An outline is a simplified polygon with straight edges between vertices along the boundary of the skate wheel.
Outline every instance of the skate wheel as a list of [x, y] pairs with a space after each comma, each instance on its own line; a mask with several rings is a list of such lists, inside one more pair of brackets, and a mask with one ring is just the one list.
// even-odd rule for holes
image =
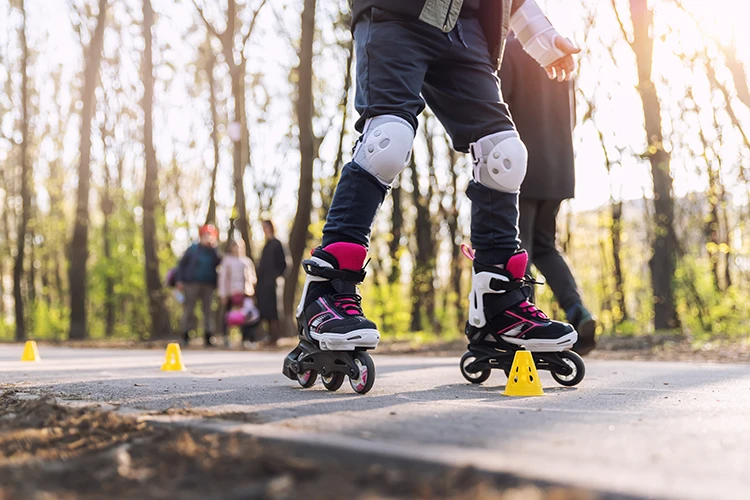
[[321, 377], [324, 385], [326, 389], [333, 392], [338, 390], [344, 382], [345, 376], [343, 373], [338, 372], [334, 372], [326, 376]]
[[569, 366], [572, 371], [569, 375], [564, 375], [557, 373], [553, 370], [551, 374], [555, 381], [564, 386], [574, 386], [580, 383], [583, 379], [585, 375], [585, 365], [583, 359], [575, 352], [566, 350], [559, 353], [562, 362]]
[[304, 388], [308, 388], [312, 387], [315, 383], [317, 379], [318, 373], [314, 370], [309, 370], [304, 372], [297, 375], [297, 379], [299, 384]]
[[471, 372], [467, 371], [467, 366], [476, 361], [476, 356], [468, 350], [461, 358], [460, 365], [461, 373], [466, 380], [474, 384], [480, 384], [486, 381], [490, 377], [491, 369], [487, 369], [476, 372]]
[[370, 391], [374, 383], [375, 377], [375, 365], [370, 355], [365, 352], [357, 352], [354, 356], [353, 360], [359, 371], [359, 377], [355, 379], [350, 377], [349, 381], [352, 388], [357, 394], [365, 394]]

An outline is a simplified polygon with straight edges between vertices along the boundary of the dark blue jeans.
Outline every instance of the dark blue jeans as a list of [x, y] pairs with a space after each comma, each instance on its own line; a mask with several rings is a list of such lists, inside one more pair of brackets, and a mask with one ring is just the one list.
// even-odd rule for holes
[[[356, 71], [357, 88], [355, 106], [360, 116], [355, 128], [361, 132], [367, 119], [386, 114], [398, 116], [409, 122], [417, 130], [418, 117], [427, 103], [447, 131], [456, 150], [467, 153], [470, 144], [487, 135], [514, 129], [508, 109], [501, 97], [499, 81], [479, 21], [474, 18], [461, 18], [456, 28], [449, 35], [423, 22], [405, 19], [373, 7], [370, 14], [362, 17], [353, 28], [357, 64]], [[343, 169], [323, 231], [323, 246], [339, 241], [348, 241], [368, 246], [371, 226], [388, 189], [355, 163], [350, 161]], [[466, 193], [472, 202], [471, 241], [479, 261], [489, 264], [503, 263], [518, 247], [518, 194], [497, 192], [471, 180]]]

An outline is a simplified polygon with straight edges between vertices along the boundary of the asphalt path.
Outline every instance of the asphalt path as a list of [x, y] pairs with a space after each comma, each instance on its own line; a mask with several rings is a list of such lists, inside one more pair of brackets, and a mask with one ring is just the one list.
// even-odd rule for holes
[[20, 363], [21, 345], [1, 345], [0, 350], [0, 386], [31, 392], [49, 392], [68, 400], [101, 402], [146, 410], [174, 408], [251, 413], [250, 423], [236, 424], [237, 429], [256, 434], [407, 456], [518, 474], [532, 478], [650, 498], [711, 499], [750, 498], [750, 365], [588, 360], [586, 377], [580, 386], [568, 389], [557, 385], [547, 373], [541, 373], [546, 396], [531, 398], [502, 397], [506, 377], [497, 370], [482, 387], [466, 383], [458, 371], [458, 358], [374, 355], [378, 373], [374, 389], [364, 397], [354, 393], [347, 383], [336, 393], [329, 393], [319, 384], [306, 390], [279, 374], [285, 352], [184, 351], [187, 372], [162, 372], [163, 352], [155, 350], [81, 349], [40, 346], [41, 362]]

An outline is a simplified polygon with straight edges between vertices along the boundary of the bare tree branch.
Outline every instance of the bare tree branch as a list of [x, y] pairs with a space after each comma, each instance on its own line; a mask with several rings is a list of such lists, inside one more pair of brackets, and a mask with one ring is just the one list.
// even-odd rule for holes
[[736, 40], [729, 47], [719, 44], [720, 49], [723, 53], [726, 59], [726, 64], [732, 75], [737, 96], [746, 107], [750, 108], [750, 88], [748, 85], [748, 77], [747, 72], [742, 62], [737, 56]]
[[225, 32], [219, 33], [215, 28], [207, 19], [204, 12], [203, 8], [198, 5], [197, 0], [192, 0], [194, 5], [196, 8], [200, 16], [204, 22], [207, 29], [215, 36], [220, 39], [221, 39]]
[[[721, 83], [718, 79], [714, 68], [711, 62], [712, 61], [707, 52], [706, 55], [707, 64], [706, 62], [707, 75], [712, 85], [720, 90], [726, 103], [725, 110], [729, 116], [733, 126], [739, 131], [743, 139], [745, 146], [750, 150], [750, 139], [746, 133], [744, 128], [737, 116], [733, 108], [731, 101], [731, 97], [725, 84]], [[743, 164], [741, 164], [740, 175], [741, 179], [745, 182], [748, 182], [749, 177]]]
[[296, 47], [296, 42], [294, 38], [288, 31], [285, 26], [284, 20], [281, 17], [277, 10], [272, 6], [272, 10], [277, 21], [279, 29], [281, 32], [287, 39], [291, 47]]
[[616, 0], [611, 0], [611, 4], [617, 21], [621, 30], [623, 37], [628, 44], [632, 47], [634, 46], [634, 42], [631, 42], [629, 38], [623, 21], [620, 15], [616, 5]]
[[254, 12], [250, 23], [247, 32], [243, 38], [241, 47], [244, 58], [244, 51], [247, 45], [249, 38], [253, 32], [259, 14], [262, 9], [267, 2], [267, 0], [262, 0], [259, 6]]

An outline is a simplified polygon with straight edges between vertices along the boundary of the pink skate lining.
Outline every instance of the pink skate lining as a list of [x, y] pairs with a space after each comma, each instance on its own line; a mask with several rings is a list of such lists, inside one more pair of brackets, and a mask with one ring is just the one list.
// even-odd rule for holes
[[341, 242], [337, 242], [326, 246], [323, 250], [331, 254], [337, 259], [340, 269], [355, 271], [361, 271], [367, 254], [367, 249], [363, 246], [355, 243]]
[[522, 251], [517, 253], [510, 257], [505, 267], [508, 272], [516, 279], [520, 279], [524, 277], [526, 273], [528, 261], [528, 255], [526, 251]]

